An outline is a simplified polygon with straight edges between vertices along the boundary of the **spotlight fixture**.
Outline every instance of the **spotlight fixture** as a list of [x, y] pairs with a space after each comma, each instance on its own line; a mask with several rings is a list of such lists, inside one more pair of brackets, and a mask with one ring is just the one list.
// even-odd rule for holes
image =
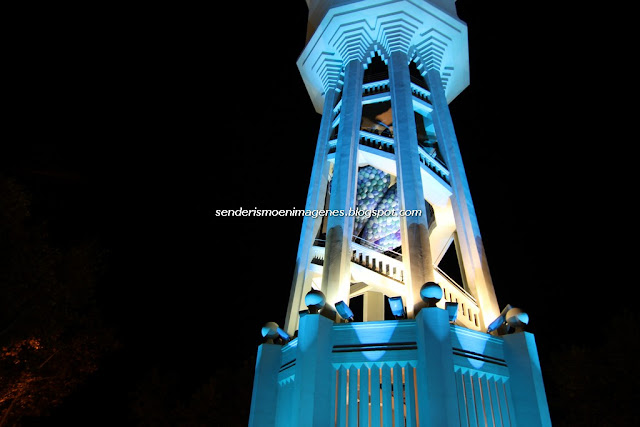
[[402, 299], [399, 295], [394, 297], [389, 297], [388, 300], [392, 313], [396, 318], [396, 319], [400, 319], [405, 317], [406, 315]]
[[513, 307], [509, 304], [507, 304], [500, 314], [495, 320], [491, 322], [489, 326], [488, 325], [487, 333], [490, 333], [502, 326], [506, 320], [505, 315], [506, 317], [506, 313]]
[[338, 313], [341, 317], [349, 322], [353, 321], [354, 314], [347, 304], [343, 301], [340, 301], [335, 304], [335, 307]]
[[486, 333], [490, 333], [496, 330], [498, 335], [510, 334], [510, 333], [523, 331], [525, 327], [529, 322], [529, 318], [528, 314], [519, 308], [515, 308], [508, 304], [507, 304], [500, 314], [489, 326]]
[[290, 337], [285, 331], [278, 327], [277, 330], [277, 332], [279, 336], [285, 343], [289, 341], [290, 339]]
[[458, 303], [456, 302], [446, 302], [445, 305], [445, 309], [448, 313], [450, 323], [451, 322], [455, 322], [457, 318], [458, 308]]
[[285, 331], [281, 329], [277, 323], [273, 322], [267, 322], [261, 329], [261, 333], [263, 337], [267, 343], [274, 343], [274, 341], [281, 344], [284, 344], [289, 341], [290, 337]]

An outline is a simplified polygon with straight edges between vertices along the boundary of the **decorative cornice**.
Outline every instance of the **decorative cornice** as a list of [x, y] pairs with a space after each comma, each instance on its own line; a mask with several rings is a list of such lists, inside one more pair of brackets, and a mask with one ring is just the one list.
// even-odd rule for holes
[[335, 89], [338, 85], [343, 66], [342, 60], [334, 52], [322, 52], [313, 65], [313, 69], [320, 78], [322, 83], [323, 93], [331, 89]]
[[[454, 67], [452, 66], [443, 67], [443, 62], [447, 48], [451, 42], [451, 38], [444, 34], [432, 28], [419, 35], [421, 41], [414, 46], [412, 50], [412, 54], [419, 70], [423, 74], [430, 70], [435, 70], [440, 72], [444, 90], [446, 90], [449, 78], [452, 74]], [[447, 70], [445, 74], [444, 69]]]
[[447, 47], [451, 42], [451, 38], [435, 29], [431, 28], [420, 35], [421, 41], [415, 45], [415, 52], [424, 66], [426, 70], [433, 69], [440, 71], [442, 67], [442, 63]]
[[341, 73], [347, 63], [354, 60], [360, 61], [365, 66], [372, 52], [378, 51], [385, 60], [391, 52], [402, 51], [419, 63], [423, 72], [434, 68], [440, 72], [445, 86], [445, 92], [449, 101], [459, 94], [468, 84], [468, 45], [466, 24], [450, 14], [444, 12], [428, 2], [417, 0], [364, 0], [340, 4], [327, 10], [298, 60], [298, 66], [317, 112], [322, 111], [324, 93], [329, 89], [338, 87]]
[[377, 29], [376, 34], [376, 40], [386, 52], [389, 56], [392, 52], [401, 51], [407, 54], [411, 46], [413, 38], [421, 23], [415, 18], [409, 15], [403, 11], [399, 11], [385, 16], [378, 17], [376, 24]]
[[369, 47], [373, 42], [366, 20], [358, 20], [360, 21], [351, 22], [340, 25], [329, 41], [329, 43], [339, 54], [345, 65], [352, 60], [362, 61], [364, 59]]

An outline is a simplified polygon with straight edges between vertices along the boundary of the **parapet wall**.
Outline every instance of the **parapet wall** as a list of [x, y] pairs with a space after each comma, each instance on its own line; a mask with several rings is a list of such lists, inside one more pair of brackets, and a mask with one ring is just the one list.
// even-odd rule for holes
[[416, 319], [355, 323], [335, 323], [319, 315], [308, 315], [301, 318], [298, 337], [285, 345], [262, 344], [258, 357], [250, 422], [250, 426], [347, 425], [418, 425], [520, 425], [551, 425], [533, 335], [525, 332], [499, 337], [449, 324], [446, 312], [438, 308], [422, 309]]

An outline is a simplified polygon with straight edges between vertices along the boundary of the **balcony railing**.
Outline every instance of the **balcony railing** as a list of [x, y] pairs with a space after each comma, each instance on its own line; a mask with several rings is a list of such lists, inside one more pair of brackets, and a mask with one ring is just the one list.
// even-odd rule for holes
[[[352, 255], [350, 260], [354, 263], [400, 283], [404, 283], [405, 272], [401, 254], [393, 251], [386, 251], [372, 242], [354, 236], [354, 240], [351, 244]], [[440, 305], [444, 306], [445, 301], [458, 303], [458, 320], [460, 324], [471, 329], [479, 329], [479, 309], [475, 298], [437, 266], [434, 265], [435, 281], [440, 285], [443, 291], [443, 299]], [[312, 263], [318, 265], [324, 265], [324, 247], [327, 241], [320, 239], [315, 239], [311, 255]]]
[[426, 166], [434, 172], [444, 181], [448, 184], [451, 184], [449, 176], [449, 172], [445, 165], [437, 159], [438, 158], [427, 153], [423, 147], [419, 146], [418, 151], [420, 162]]
[[[359, 143], [362, 145], [380, 150], [385, 152], [395, 154], [394, 142], [393, 138], [388, 137], [364, 130], [361, 130]], [[445, 182], [445, 183], [450, 184], [449, 172], [445, 165], [437, 158], [427, 153], [423, 147], [418, 146], [418, 154], [421, 163], [431, 170]], [[329, 148], [328, 154], [335, 153], [337, 145], [337, 139], [333, 139], [328, 142]]]
[[383, 151], [390, 153], [394, 153], [394, 142], [393, 138], [367, 131], [361, 129], [359, 143], [372, 148], [376, 148]]
[[352, 242], [351, 247], [352, 254], [351, 261], [355, 263], [401, 283], [404, 283], [404, 265], [402, 261], [402, 255], [393, 251], [385, 251], [380, 247], [374, 243], [355, 237], [359, 243]]
[[364, 83], [362, 87], [363, 91], [361, 92], [363, 97], [377, 94], [382, 93], [389, 92], [390, 88], [389, 84], [390, 82], [388, 78], [383, 80], [373, 81], [368, 83]]
[[446, 302], [454, 302], [459, 304], [458, 309], [458, 322], [464, 326], [476, 330], [479, 328], [479, 309], [476, 301], [474, 297], [452, 279], [443, 271], [438, 267], [434, 265], [434, 272], [436, 277], [436, 281], [441, 287], [443, 291], [443, 300]]

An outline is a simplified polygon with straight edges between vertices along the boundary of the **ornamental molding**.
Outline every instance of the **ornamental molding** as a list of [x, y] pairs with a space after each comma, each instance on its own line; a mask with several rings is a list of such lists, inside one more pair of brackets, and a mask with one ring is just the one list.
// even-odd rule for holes
[[436, 70], [441, 74], [448, 102], [452, 101], [469, 83], [468, 26], [462, 21], [426, 2], [418, 0], [364, 0], [338, 6], [328, 9], [299, 57], [297, 64], [316, 110], [322, 112], [324, 94], [327, 90], [338, 88], [345, 65], [351, 61], [360, 61], [366, 68], [367, 62], [376, 51], [385, 59], [393, 52], [400, 51], [406, 53], [409, 59], [414, 60], [421, 71]]

